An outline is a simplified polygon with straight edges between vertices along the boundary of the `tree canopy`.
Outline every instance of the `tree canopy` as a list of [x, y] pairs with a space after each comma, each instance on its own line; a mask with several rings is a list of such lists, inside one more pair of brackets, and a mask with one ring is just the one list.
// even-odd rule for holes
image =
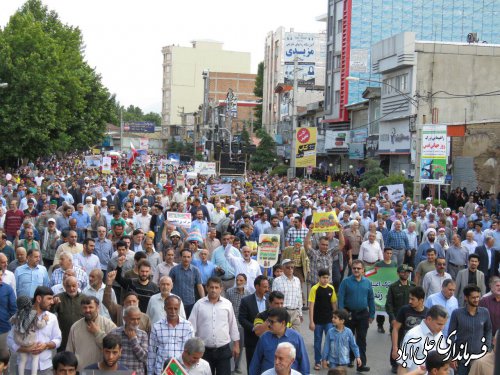
[[260, 142], [256, 149], [255, 153], [251, 159], [251, 169], [258, 171], [263, 171], [272, 166], [277, 158], [276, 149], [276, 145], [272, 137], [266, 132], [262, 129], [259, 129], [256, 134], [260, 138]]
[[255, 115], [254, 132], [262, 128], [262, 105], [263, 91], [264, 69], [264, 62], [260, 62], [258, 66], [258, 70], [257, 75], [255, 80], [254, 95], [259, 98], [259, 103], [254, 110]]
[[117, 103], [116, 108], [116, 114], [119, 118], [121, 111], [122, 118], [124, 122], [153, 122], [157, 126], [161, 126], [161, 116], [157, 113], [151, 112], [144, 114], [141, 108], [131, 105], [126, 108]]
[[39, 156], [49, 155], [59, 151], [68, 151], [86, 148], [102, 141], [107, 122], [117, 122], [115, 107], [115, 99], [103, 85], [99, 74], [84, 60], [84, 45], [81, 32], [78, 28], [63, 23], [56, 12], [48, 10], [40, 0], [28, 0], [10, 19], [4, 29], [0, 29], [0, 81], [8, 83], [8, 87], [0, 90], [0, 145], [3, 159], [19, 157], [35, 158]]

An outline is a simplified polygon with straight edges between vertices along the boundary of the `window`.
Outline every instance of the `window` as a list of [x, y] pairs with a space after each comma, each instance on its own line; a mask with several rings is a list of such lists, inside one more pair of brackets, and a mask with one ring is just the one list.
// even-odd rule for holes
[[339, 104], [340, 102], [340, 91], [338, 90], [337, 89], [334, 93], [334, 104]]
[[402, 92], [406, 92], [408, 89], [408, 74], [404, 74], [400, 76], [400, 84], [399, 88]]
[[337, 20], [337, 34], [341, 34], [342, 32], [342, 19], [338, 19], [340, 20]]
[[335, 57], [334, 55], [334, 68], [336, 69], [340, 69], [341, 65], [341, 57], [340, 55], [336, 55]]

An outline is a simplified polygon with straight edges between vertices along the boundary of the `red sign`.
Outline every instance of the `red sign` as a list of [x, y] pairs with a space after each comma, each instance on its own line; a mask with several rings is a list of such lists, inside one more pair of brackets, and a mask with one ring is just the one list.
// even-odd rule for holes
[[305, 143], [309, 142], [310, 138], [310, 133], [308, 129], [306, 128], [301, 128], [297, 133], [297, 140], [301, 143]]

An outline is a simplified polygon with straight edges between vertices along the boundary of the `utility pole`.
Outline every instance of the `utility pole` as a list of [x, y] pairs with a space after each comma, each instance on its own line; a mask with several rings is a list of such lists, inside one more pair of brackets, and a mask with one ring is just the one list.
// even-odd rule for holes
[[122, 108], [120, 108], [120, 152], [123, 152], [123, 119]]
[[296, 175], [296, 130], [298, 127], [297, 104], [298, 79], [298, 63], [299, 59], [298, 56], [295, 56], [294, 61], [294, 68], [293, 75], [294, 79], [293, 86], [293, 100], [292, 105], [293, 103], [292, 112], [292, 134], [291, 155], [290, 164], [291, 172], [291, 176], [293, 179]]

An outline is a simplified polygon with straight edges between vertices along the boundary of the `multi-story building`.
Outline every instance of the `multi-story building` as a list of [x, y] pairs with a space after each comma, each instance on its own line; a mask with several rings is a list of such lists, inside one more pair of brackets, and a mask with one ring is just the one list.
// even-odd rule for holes
[[[376, 86], [376, 83], [363, 80], [378, 80], [379, 76], [373, 72], [370, 62], [370, 49], [372, 45], [381, 40], [404, 31], [414, 31], [418, 40], [460, 42], [475, 41], [493, 43], [500, 43], [500, 2], [496, 1], [418, 0], [362, 0], [328, 0], [327, 52], [325, 86], [325, 122], [336, 124], [349, 122], [346, 106], [363, 100], [362, 95], [367, 86]], [[362, 79], [357, 82], [346, 82], [348, 75]]]
[[[240, 133], [245, 125], [249, 132], [254, 123], [254, 110], [258, 103], [258, 99], [254, 94], [255, 82], [256, 74], [243, 74], [237, 73], [215, 72], [209, 72], [208, 100], [211, 107], [222, 107], [223, 110], [227, 105], [227, 99], [228, 93], [231, 89], [233, 95], [237, 98], [234, 103], [230, 130], [234, 134]], [[214, 119], [210, 119], [209, 122], [218, 122]], [[226, 114], [225, 111], [220, 111], [222, 115]]]
[[[290, 93], [295, 76], [298, 81], [298, 90], [296, 94], [294, 105], [298, 107], [306, 107], [309, 103], [321, 101], [323, 97], [323, 90], [326, 55], [326, 33], [300, 33], [293, 30], [285, 31], [285, 27], [279, 27], [276, 31], [267, 33], [265, 45], [263, 91], [263, 110], [262, 123], [267, 132], [273, 136], [277, 134], [279, 124], [291, 126], [292, 107], [289, 103], [295, 94]], [[320, 16], [317, 21], [324, 21]]]
[[[223, 50], [223, 43], [214, 41], [198, 40], [192, 42], [192, 47], [184, 47], [172, 45], [164, 47], [162, 51], [164, 59], [163, 66], [162, 113], [162, 126], [168, 127], [173, 130], [182, 123], [180, 113], [191, 113], [199, 110], [199, 106], [203, 103], [204, 91], [204, 84], [203, 71], [213, 71], [249, 74], [251, 70], [251, 64], [250, 53]], [[174, 131], [168, 131], [168, 135], [175, 135]]]
[[378, 154], [388, 167], [388, 172], [397, 173], [408, 171], [411, 175], [420, 171], [419, 159], [418, 128], [425, 124], [437, 124], [446, 125], [452, 146], [446, 175], [451, 176], [452, 186], [466, 187], [471, 191], [481, 184], [484, 190], [494, 191], [499, 184], [497, 161], [500, 156], [498, 141], [500, 137], [500, 111], [498, 104], [500, 81], [500, 45], [423, 41], [416, 41], [415, 33], [405, 32], [376, 43], [371, 49], [373, 73], [381, 75], [381, 88]]

